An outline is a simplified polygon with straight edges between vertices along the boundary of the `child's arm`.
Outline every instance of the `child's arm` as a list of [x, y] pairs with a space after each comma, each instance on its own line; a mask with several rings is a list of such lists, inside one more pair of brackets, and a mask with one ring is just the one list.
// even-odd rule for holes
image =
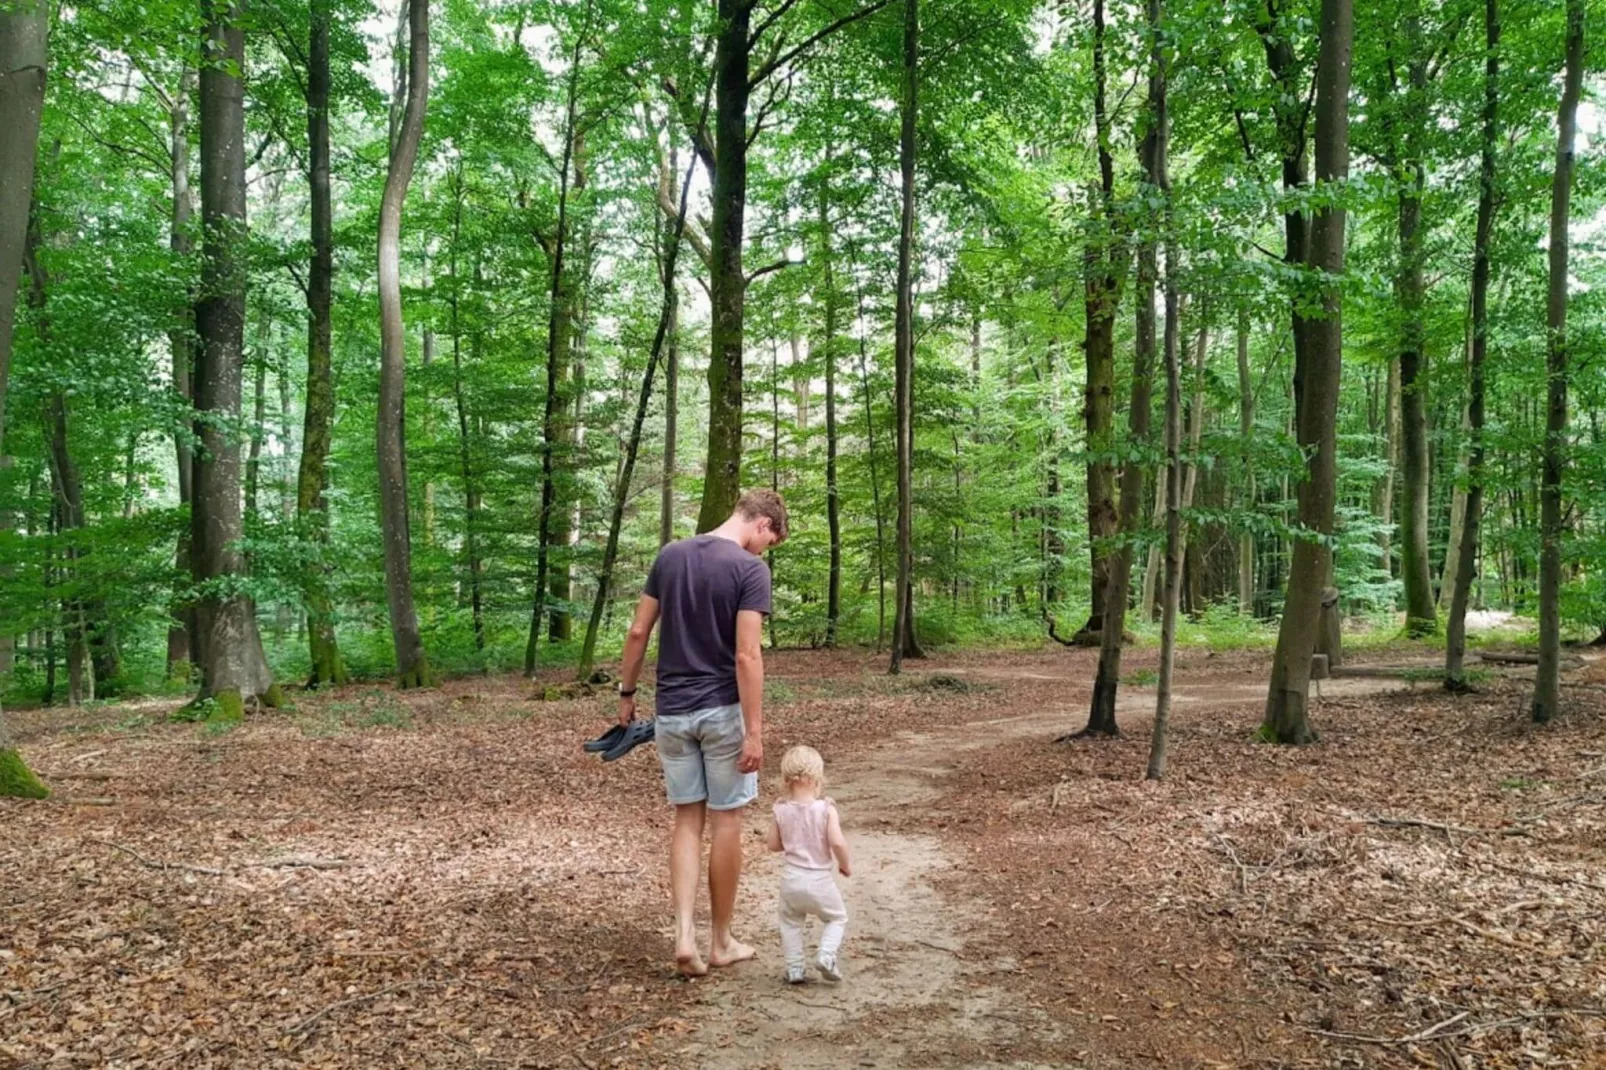
[[841, 828], [839, 813], [834, 803], [828, 805], [828, 827], [827, 831], [828, 843], [837, 863], [840, 874], [845, 877], [851, 876], [851, 858], [848, 845]]
[[783, 847], [777, 821], [772, 817], [767, 830], [765, 839], [768, 850], [772, 852], [781, 852]]

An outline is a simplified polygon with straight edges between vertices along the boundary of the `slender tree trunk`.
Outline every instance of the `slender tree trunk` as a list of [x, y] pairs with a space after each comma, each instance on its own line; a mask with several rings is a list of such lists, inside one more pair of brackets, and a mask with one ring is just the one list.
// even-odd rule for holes
[[378, 249], [381, 320], [381, 361], [376, 446], [379, 466], [381, 526], [385, 552], [387, 599], [399, 686], [405, 688], [432, 686], [434, 680], [422, 641], [414, 603], [410, 556], [409, 492], [405, 451], [405, 339], [400, 280], [400, 237], [403, 207], [417, 158], [428, 100], [429, 0], [408, 0], [410, 35], [406, 103], [389, 166], [381, 202]]
[[576, 105], [584, 32], [576, 36], [568, 79], [556, 229], [549, 251], [551, 257], [546, 382], [543, 425], [542, 478], [538, 524], [538, 555], [534, 602], [524, 661], [524, 673], [532, 677], [537, 670], [541, 629], [552, 578], [553, 515], [562, 510], [557, 500], [554, 454], [564, 433], [563, 391], [569, 359], [569, 342], [572, 331], [570, 287], [563, 271], [568, 234], [568, 212], [576, 137]]
[[[1336, 417], [1342, 350], [1340, 278], [1343, 274], [1345, 213], [1341, 205], [1328, 203], [1319, 210], [1311, 234], [1310, 265], [1323, 274], [1323, 316], [1304, 325], [1310, 342], [1302, 359], [1296, 350], [1297, 441], [1310, 459], [1308, 475], [1299, 490], [1299, 522], [1306, 532], [1324, 541], [1301, 538], [1295, 544], [1287, 585], [1287, 596], [1269, 688], [1263, 735], [1278, 742], [1300, 744], [1316, 739], [1306, 716], [1311, 658], [1316, 646], [1322, 595], [1331, 572], [1331, 554], [1324, 539], [1333, 531], [1336, 473]], [[1320, 47], [1315, 108], [1317, 181], [1330, 185], [1343, 183], [1348, 176], [1348, 104], [1353, 36], [1352, 0], [1321, 0]]]
[[679, 326], [679, 303], [678, 290], [671, 293], [670, 323], [665, 362], [665, 414], [663, 468], [661, 488], [659, 542], [660, 548], [673, 540], [675, 527], [678, 415], [678, 384], [680, 365]]
[[[1250, 322], [1248, 305], [1241, 305], [1238, 310], [1237, 331], [1237, 363], [1239, 394], [1239, 420], [1240, 442], [1244, 455], [1245, 490], [1244, 509], [1254, 512], [1258, 507], [1254, 460], [1252, 454], [1254, 443], [1254, 398], [1249, 364]], [[1238, 595], [1239, 613], [1246, 615], [1255, 615], [1255, 540], [1252, 530], [1246, 530], [1239, 534], [1238, 561]]]
[[247, 532], [253, 532], [258, 523], [260, 507], [259, 501], [261, 454], [265, 434], [266, 402], [266, 371], [267, 351], [272, 329], [265, 320], [261, 326], [261, 343], [257, 357], [254, 377], [252, 418], [248, 431], [249, 440], [244, 479], [244, 497], [245, 525]]
[[458, 257], [461, 241], [463, 198], [462, 172], [460, 166], [450, 179], [454, 199], [452, 240], [449, 253], [451, 287], [448, 305], [453, 367], [453, 392], [459, 432], [459, 460], [464, 489], [465, 507], [464, 555], [468, 563], [471, 615], [476, 653], [483, 653], [486, 643], [483, 610], [482, 576], [483, 570], [478, 543], [481, 502], [472, 456], [470, 429], [463, 380], [460, 313], [461, 291], [458, 269]]
[[[5, 449], [6, 402], [15, 313], [33, 186], [33, 176], [46, 78], [47, 40], [50, 7], [41, 0], [17, 0], [0, 7], [0, 474], [10, 467], [12, 461]], [[49, 793], [23, 761], [7, 733], [4, 715], [0, 710], [0, 796], [44, 797]], [[8, 520], [0, 513], [0, 527]]]
[[1391, 576], [1395, 573], [1392, 532], [1395, 512], [1394, 506], [1396, 474], [1401, 465], [1401, 444], [1402, 434], [1400, 369], [1398, 361], [1389, 360], [1384, 401], [1385, 443], [1385, 472], [1378, 492], [1376, 514], [1380, 522], [1379, 536], [1382, 570]]
[[841, 610], [841, 582], [842, 560], [840, 505], [838, 478], [838, 436], [836, 402], [836, 374], [838, 355], [838, 306], [831, 241], [828, 178], [822, 177], [818, 204], [821, 240], [823, 335], [821, 350], [824, 367], [826, 454], [826, 483], [829, 554], [827, 593], [827, 624], [825, 647], [835, 648]]
[[[1182, 567], [1186, 535], [1182, 520], [1185, 496], [1191, 498], [1194, 479], [1194, 465], [1185, 475], [1182, 470], [1181, 383], [1177, 283], [1177, 249], [1169, 204], [1170, 186], [1167, 171], [1168, 124], [1166, 110], [1163, 59], [1159, 43], [1161, 0], [1148, 0], [1150, 19], [1156, 39], [1154, 65], [1161, 71], [1155, 122], [1161, 134], [1157, 152], [1159, 184], [1167, 199], [1164, 231], [1166, 235], [1165, 311], [1166, 317], [1163, 349], [1167, 383], [1165, 422], [1167, 482], [1166, 531], [1160, 662], [1153, 730], [1146, 772], [1147, 780], [1161, 780], [1166, 769], [1169, 718], [1172, 701], [1176, 635]], [[1196, 431], [1202, 420], [1202, 391], [1196, 389], [1193, 417]], [[1205, 350], [1206, 329], [1201, 327], [1200, 364]]]
[[913, 331], [912, 266], [915, 217], [916, 129], [918, 93], [919, 0], [905, 0], [903, 35], [903, 92], [900, 145], [900, 168], [902, 200], [897, 280], [895, 338], [895, 383], [898, 503], [895, 617], [890, 673], [899, 674], [905, 656], [919, 656], [912, 617], [913, 518], [912, 479], [914, 341]]
[[247, 273], [244, 258], [247, 236], [244, 125], [245, 47], [241, 6], [232, 0], [203, 0], [203, 63], [200, 75], [201, 204], [204, 226], [202, 294], [196, 313], [202, 343], [195, 376], [196, 406], [201, 426], [200, 450], [196, 458], [191, 556], [196, 583], [204, 588], [197, 612], [203, 697], [216, 699], [221, 716], [233, 718], [243, 713], [243, 703], [256, 699], [273, 706], [279, 697], [264, 655], [252, 601], [235, 588], [244, 569], [236, 545], [242, 534], [239, 444], [231, 429], [240, 411]]
[[1455, 693], [1467, 688], [1463, 667], [1466, 633], [1465, 622], [1479, 550], [1484, 472], [1485, 363], [1487, 352], [1488, 318], [1487, 300], [1491, 273], [1490, 249], [1495, 201], [1498, 149], [1499, 58], [1500, 28], [1498, 0], [1484, 0], [1486, 40], [1480, 185], [1471, 288], [1471, 341], [1468, 365], [1468, 454], [1464, 519], [1447, 622], [1445, 688]]
[[710, 412], [704, 488], [697, 527], [699, 533], [711, 530], [729, 518], [741, 491], [744, 321], [746, 279], [742, 265], [747, 175], [749, 77], [751, 0], [717, 0], [719, 28], [715, 46], [716, 134], [712, 183], [712, 231], [710, 238], [711, 359], [708, 374]]
[[[673, 326], [677, 303], [676, 267], [684, 233], [691, 173], [689, 168], [681, 188], [678, 210], [662, 266], [663, 298], [659, 321], [639, 390], [634, 418], [625, 446], [625, 452], [614, 494], [608, 535], [578, 667], [578, 680], [589, 679], [594, 666], [596, 647], [612, 585], [624, 512], [650, 401], [657, 365]], [[707, 99], [697, 125], [700, 131], [706, 122]]]
[[876, 572], [878, 588], [878, 625], [876, 647], [878, 654], [886, 643], [886, 578], [885, 523], [876, 457], [875, 427], [869, 370], [867, 328], [864, 299], [862, 288], [856, 286], [857, 310], [860, 329], [859, 360], [866, 428], [867, 448], [866, 456], [876, 527]]
[[332, 301], [333, 245], [330, 148], [330, 0], [311, 0], [306, 106], [310, 160], [311, 258], [306, 297], [308, 313], [307, 360], [302, 449], [297, 480], [296, 504], [298, 520], [313, 551], [304, 570], [304, 596], [311, 668], [308, 680], [309, 688], [345, 684], [348, 675], [339, 651], [333, 602], [329, 592], [331, 566], [329, 561], [328, 466], [334, 411], [332, 368]]
[[[171, 206], [170, 249], [176, 262], [184, 262], [194, 253], [190, 230], [193, 206], [190, 184], [189, 97], [194, 75], [187, 67], [181, 75], [169, 112], [169, 144], [172, 199]], [[172, 385], [179, 404], [186, 410], [193, 408], [194, 318], [194, 293], [185, 293], [174, 310], [174, 323], [169, 332]], [[167, 638], [166, 676], [170, 679], [189, 676], [194, 625], [194, 609], [187, 599], [176, 596], [169, 606], [170, 621]], [[190, 445], [195, 426], [192, 419], [174, 433], [175, 457], [181, 508], [193, 508], [193, 464]], [[191, 572], [188, 525], [179, 532], [175, 554], [175, 573], [181, 575]]]
[[1541, 486], [1539, 609], [1540, 647], [1532, 710], [1533, 721], [1544, 723], [1553, 719], [1559, 710], [1561, 544], [1564, 531], [1562, 494], [1567, 456], [1567, 419], [1569, 360], [1567, 328], [1570, 198], [1575, 166], [1576, 121], [1584, 66], [1584, 0], [1567, 0], [1566, 64], [1563, 90], [1558, 110], [1558, 137], [1549, 228], [1549, 270], [1547, 312], [1547, 402]]
[[1111, 122], [1107, 105], [1105, 0], [1094, 0], [1094, 114], [1100, 177], [1084, 258], [1085, 328], [1084, 350], [1086, 363], [1084, 413], [1087, 447], [1093, 459], [1087, 464], [1086, 477], [1090, 555], [1090, 614], [1076, 641], [1092, 644], [1103, 630], [1110, 566], [1108, 543], [1119, 525], [1114, 498], [1115, 470], [1108, 456], [1114, 425], [1115, 388], [1114, 325], [1120, 298], [1120, 257], [1114, 201], [1114, 165], [1111, 147]]

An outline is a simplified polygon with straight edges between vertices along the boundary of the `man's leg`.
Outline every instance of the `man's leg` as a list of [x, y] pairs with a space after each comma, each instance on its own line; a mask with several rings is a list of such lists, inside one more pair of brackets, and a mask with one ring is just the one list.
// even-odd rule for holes
[[687, 976], [699, 976], [707, 972], [707, 966], [697, 950], [695, 926], [695, 904], [701, 866], [702, 838], [705, 816], [705, 802], [676, 805], [670, 864], [672, 900], [676, 923], [675, 956], [678, 971]]
[[736, 940], [730, 929], [740, 880], [743, 859], [742, 834], [742, 809], [729, 810], [710, 811], [711, 843], [709, 870], [709, 885], [712, 915], [712, 931], [710, 964], [717, 967], [727, 966], [753, 957], [755, 949]]

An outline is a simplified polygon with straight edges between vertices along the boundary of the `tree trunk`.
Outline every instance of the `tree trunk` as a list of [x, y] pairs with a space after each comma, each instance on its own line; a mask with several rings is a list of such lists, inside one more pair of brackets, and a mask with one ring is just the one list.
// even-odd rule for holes
[[[575, 38], [568, 81], [556, 229], [548, 251], [551, 258], [546, 374], [543, 427], [542, 477], [538, 526], [538, 556], [534, 600], [524, 662], [525, 676], [533, 676], [537, 670], [541, 628], [548, 598], [557, 596], [558, 578], [551, 566], [551, 553], [555, 540], [553, 516], [562, 512], [556, 492], [555, 453], [567, 425], [563, 393], [568, 376], [572, 327], [571, 288], [563, 272], [568, 235], [568, 206], [576, 142], [576, 107], [581, 55], [585, 37], [584, 31]], [[552, 640], [561, 638], [553, 628]], [[589, 28], [589, 4], [586, 19]], [[566, 601], [568, 591], [561, 592]]]
[[[49, 7], [41, 0], [17, 0], [0, 8], [0, 473], [10, 467], [11, 460], [5, 449], [6, 402], [16, 303], [33, 188], [33, 177], [46, 77]], [[0, 796], [45, 797], [47, 791], [23, 761], [6, 732], [4, 714], [0, 710]]]
[[408, 58], [408, 85], [405, 108], [390, 161], [380, 207], [378, 266], [381, 317], [381, 360], [376, 445], [379, 472], [381, 523], [385, 554], [387, 598], [399, 688], [431, 686], [435, 681], [424, 649], [413, 598], [410, 552], [409, 492], [405, 451], [405, 340], [400, 279], [400, 236], [403, 206], [415, 166], [424, 123], [428, 95], [429, 0], [408, 0], [411, 41]]
[[1385, 473], [1380, 485], [1375, 512], [1381, 524], [1379, 539], [1383, 571], [1392, 577], [1394, 573], [1392, 527], [1394, 520], [1394, 505], [1396, 474], [1400, 467], [1401, 441], [1400, 369], [1398, 361], [1389, 360], [1384, 405], [1385, 436]]
[[832, 254], [827, 178], [822, 175], [819, 199], [819, 214], [821, 241], [823, 332], [821, 351], [824, 368], [826, 453], [826, 485], [829, 552], [827, 595], [827, 626], [824, 644], [828, 649], [835, 648], [841, 610], [841, 580], [842, 558], [840, 508], [838, 477], [838, 437], [836, 403], [836, 381], [838, 330], [838, 306]]
[[1485, 0], [1486, 41], [1480, 184], [1471, 287], [1471, 341], [1468, 364], [1468, 453], [1464, 517], [1447, 623], [1447, 640], [1444, 688], [1455, 693], [1467, 688], [1463, 667], [1466, 631], [1465, 622], [1479, 549], [1484, 474], [1485, 363], [1487, 352], [1488, 318], [1487, 300], [1491, 273], [1490, 249], [1495, 202], [1498, 152], [1499, 54], [1500, 32], [1498, 0]]
[[[176, 262], [187, 260], [194, 250], [190, 230], [193, 207], [190, 179], [189, 97], [194, 74], [186, 67], [169, 110], [169, 143], [172, 198], [170, 232], [170, 249]], [[172, 385], [179, 404], [186, 410], [193, 408], [194, 318], [194, 294], [185, 293], [174, 310], [174, 324], [169, 331]], [[193, 608], [187, 599], [176, 596], [169, 607], [170, 620], [167, 638], [166, 674], [169, 679], [189, 678], [195, 620]], [[186, 426], [175, 430], [174, 441], [180, 505], [185, 508], [193, 508], [193, 464], [190, 445], [194, 429], [193, 421], [186, 421]], [[188, 525], [178, 535], [174, 561], [177, 575], [191, 572]]]
[[449, 179], [454, 198], [452, 239], [449, 254], [451, 289], [448, 303], [453, 367], [453, 392], [459, 432], [459, 460], [464, 489], [465, 507], [464, 554], [468, 565], [471, 614], [476, 652], [483, 654], [486, 645], [482, 589], [483, 567], [478, 546], [481, 500], [473, 463], [470, 429], [463, 382], [460, 314], [461, 290], [458, 272], [458, 257], [461, 241], [463, 198], [462, 170], [460, 166]]
[[709, 371], [709, 432], [703, 496], [697, 526], [698, 533], [711, 530], [728, 519], [741, 492], [744, 318], [746, 280], [743, 269], [743, 247], [747, 177], [749, 74], [751, 0], [717, 0], [719, 27], [715, 48], [716, 134], [712, 183], [712, 229], [710, 247], [711, 352]]
[[[1237, 330], [1237, 363], [1239, 394], [1239, 417], [1240, 445], [1244, 453], [1243, 466], [1246, 481], [1244, 507], [1252, 512], [1258, 508], [1254, 461], [1252, 455], [1254, 443], [1254, 399], [1249, 365], [1250, 321], [1248, 305], [1241, 305], [1238, 311]], [[1238, 561], [1238, 606], [1240, 614], [1255, 615], [1255, 541], [1253, 531], [1247, 529], [1239, 534]]]
[[670, 322], [665, 361], [665, 419], [660, 511], [659, 544], [660, 548], [673, 540], [675, 528], [675, 481], [677, 470], [678, 383], [680, 363], [679, 330], [679, 298], [676, 290], [670, 294]]
[[1078, 634], [1079, 641], [1093, 643], [1103, 631], [1110, 566], [1109, 542], [1119, 523], [1114, 500], [1115, 472], [1108, 455], [1114, 426], [1115, 387], [1114, 324], [1120, 298], [1120, 246], [1115, 233], [1114, 164], [1111, 149], [1111, 122], [1106, 102], [1107, 80], [1105, 53], [1105, 1], [1094, 0], [1094, 112], [1100, 182], [1094, 193], [1095, 207], [1084, 255], [1085, 332], [1084, 345], [1086, 363], [1084, 409], [1087, 448], [1092, 459], [1086, 466], [1090, 560], [1090, 611], [1088, 621]]
[[260, 330], [261, 338], [254, 376], [252, 417], [247, 432], [249, 438], [244, 480], [245, 529], [249, 533], [255, 532], [258, 522], [260, 505], [259, 501], [261, 453], [265, 433], [267, 352], [271, 335], [271, 328], [265, 319]]
[[890, 673], [900, 673], [904, 656], [918, 656], [912, 617], [913, 520], [912, 477], [914, 340], [913, 332], [912, 265], [915, 218], [916, 128], [918, 97], [919, 0], [905, 0], [903, 32], [903, 91], [900, 144], [901, 214], [897, 279], [895, 336], [895, 382], [898, 506], [895, 617]]
[[867, 462], [876, 527], [876, 572], [878, 588], [878, 623], [876, 649], [878, 653], [883, 649], [886, 639], [886, 579], [885, 524], [876, 458], [875, 425], [868, 362], [867, 322], [862, 288], [856, 286], [857, 311], [860, 330], [859, 360], [867, 438]]
[[[1127, 433], [1127, 460], [1121, 473], [1119, 522], [1121, 539], [1110, 558], [1100, 640], [1100, 654], [1087, 723], [1077, 737], [1114, 737], [1120, 735], [1115, 710], [1120, 679], [1125, 619], [1128, 607], [1136, 535], [1142, 524], [1145, 475], [1150, 434], [1153, 369], [1156, 355], [1155, 290], [1158, 271], [1156, 241], [1147, 235], [1138, 250], [1134, 299], [1136, 320], [1134, 364]], [[1164, 179], [1164, 156], [1167, 131], [1160, 125], [1165, 116], [1163, 73], [1157, 64], [1150, 69], [1147, 130], [1138, 150], [1145, 186], [1158, 189]], [[1095, 25], [1100, 43], [1103, 32], [1102, 0], [1095, 0]], [[1102, 43], [1096, 45], [1096, 67], [1102, 72]], [[1098, 74], [1096, 92], [1102, 98], [1102, 74]]]
[[[1197, 466], [1190, 464], [1184, 475], [1181, 465], [1181, 386], [1177, 246], [1171, 208], [1168, 157], [1169, 128], [1166, 98], [1166, 74], [1161, 43], [1162, 0], [1147, 0], [1153, 45], [1151, 96], [1155, 100], [1152, 122], [1158, 133], [1154, 150], [1156, 184], [1165, 199], [1162, 228], [1166, 243], [1164, 360], [1167, 384], [1165, 419], [1167, 471], [1166, 533], [1160, 662], [1155, 714], [1146, 774], [1148, 780], [1160, 780], [1165, 772], [1175, 656], [1175, 645], [1185, 533], [1181, 511], [1191, 502]], [[1195, 372], [1195, 391], [1191, 412], [1193, 448], [1196, 452], [1203, 421], [1203, 367], [1207, 351], [1208, 331], [1207, 310], [1201, 301], [1201, 326]]]
[[1570, 198], [1575, 166], [1576, 119], [1584, 65], [1584, 0], [1567, 0], [1566, 64], [1564, 86], [1558, 110], [1558, 137], [1549, 228], [1549, 270], [1547, 312], [1547, 403], [1541, 490], [1539, 606], [1539, 658], [1532, 707], [1533, 720], [1542, 724], [1553, 719], [1559, 710], [1561, 544], [1564, 526], [1562, 495], [1567, 455], [1568, 351], [1567, 325]]
[[[1341, 277], [1344, 270], [1345, 214], [1341, 204], [1327, 203], [1319, 210], [1311, 233], [1310, 266], [1323, 273], [1322, 318], [1305, 322], [1303, 331], [1310, 341], [1302, 358], [1296, 346], [1296, 404], [1299, 444], [1309, 458], [1309, 472], [1298, 493], [1299, 522], [1306, 532], [1324, 541], [1301, 538], [1295, 544], [1287, 585], [1287, 595], [1269, 687], [1263, 736], [1283, 743], [1302, 744], [1316, 739], [1306, 716], [1311, 658], [1316, 646], [1322, 594], [1330, 572], [1331, 554], [1324, 539], [1333, 530], [1336, 472], [1336, 417], [1342, 356]], [[1352, 0], [1322, 0], [1315, 114], [1318, 183], [1341, 184], [1348, 176], [1348, 104], [1353, 36]]]
[[[625, 508], [647, 414], [657, 365], [673, 327], [677, 304], [676, 266], [684, 232], [691, 175], [690, 168], [681, 187], [679, 205], [668, 247], [664, 254], [662, 267], [663, 299], [659, 320], [638, 394], [637, 404], [614, 494], [608, 536], [578, 666], [578, 680], [585, 681], [590, 677], [594, 664], [596, 647], [611, 590]], [[700, 132], [706, 120], [706, 100], [697, 126]]]
[[1415, 638], [1437, 631], [1436, 606], [1432, 588], [1429, 552], [1429, 464], [1427, 435], [1425, 327], [1423, 323], [1425, 236], [1421, 222], [1425, 177], [1421, 143], [1429, 120], [1427, 110], [1428, 59], [1423, 53], [1419, 20], [1413, 11], [1404, 18], [1409, 69], [1403, 103], [1401, 167], [1408, 178], [1400, 190], [1398, 206], [1399, 272], [1394, 285], [1403, 323], [1399, 355], [1402, 440], [1405, 501], [1401, 516], [1402, 576], [1406, 599], [1406, 633]]
[[203, 592], [197, 608], [199, 659], [203, 674], [202, 697], [216, 699], [220, 715], [230, 719], [243, 713], [243, 703], [256, 699], [273, 706], [279, 698], [263, 650], [252, 601], [237, 588], [244, 569], [236, 545], [242, 536], [239, 442], [231, 430], [240, 413], [247, 270], [243, 259], [247, 242], [244, 107], [245, 47], [241, 6], [234, 0], [203, 0], [203, 63], [200, 75], [201, 206], [204, 226], [202, 296], [196, 311], [201, 343], [194, 384], [202, 447], [196, 456], [191, 555], [195, 580]]
[[308, 688], [344, 684], [348, 677], [338, 646], [333, 605], [329, 590], [328, 456], [331, 448], [334, 399], [332, 372], [332, 296], [333, 250], [330, 148], [330, 0], [312, 0], [306, 99], [308, 138], [310, 155], [311, 257], [306, 298], [308, 313], [307, 361], [302, 448], [298, 472], [296, 505], [299, 524], [313, 551], [304, 570], [304, 596], [311, 667]]

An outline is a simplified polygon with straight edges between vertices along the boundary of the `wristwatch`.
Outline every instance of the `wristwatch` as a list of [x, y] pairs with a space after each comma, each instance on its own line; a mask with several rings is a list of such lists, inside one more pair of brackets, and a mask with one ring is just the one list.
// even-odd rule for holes
[[618, 686], [618, 696], [622, 698], [632, 697], [636, 694], [637, 688], [633, 687], [626, 689], [622, 683]]

